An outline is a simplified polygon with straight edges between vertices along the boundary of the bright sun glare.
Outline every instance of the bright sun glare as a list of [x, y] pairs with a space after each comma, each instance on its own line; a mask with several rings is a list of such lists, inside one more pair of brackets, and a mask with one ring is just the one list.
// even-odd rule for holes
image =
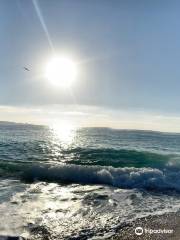
[[72, 123], [67, 121], [65, 122], [62, 121], [58, 123], [51, 124], [50, 129], [51, 129], [56, 140], [56, 141], [59, 140], [61, 141], [61, 145], [62, 144], [65, 146], [67, 146], [72, 143], [75, 137], [75, 135], [77, 127], [73, 124]]
[[76, 79], [77, 75], [77, 65], [71, 58], [65, 57], [54, 57], [47, 63], [46, 70], [46, 77], [50, 83], [58, 87], [66, 88], [71, 86]]

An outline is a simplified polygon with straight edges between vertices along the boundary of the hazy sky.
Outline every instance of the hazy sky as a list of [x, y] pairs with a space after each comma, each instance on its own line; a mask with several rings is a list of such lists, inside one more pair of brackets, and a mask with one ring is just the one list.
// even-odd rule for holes
[[[37, 1], [17, 0], [0, 0], [0, 28], [1, 34], [0, 55], [0, 120], [44, 123], [53, 119], [72, 119], [85, 125], [109, 126], [123, 128], [138, 128], [157, 129], [167, 131], [180, 131], [180, 93], [180, 69], [179, 65], [180, 53], [180, 2], [176, 1], [156, 0], [149, 1], [139, 0], [110, 0], [42, 0]], [[42, 75], [44, 66], [52, 54], [51, 44], [56, 54], [66, 54], [73, 57], [78, 62], [79, 74], [76, 84], [68, 91], [51, 87]], [[23, 66], [29, 67], [31, 71], [29, 72], [23, 70]], [[38, 17], [37, 5], [40, 11]]]

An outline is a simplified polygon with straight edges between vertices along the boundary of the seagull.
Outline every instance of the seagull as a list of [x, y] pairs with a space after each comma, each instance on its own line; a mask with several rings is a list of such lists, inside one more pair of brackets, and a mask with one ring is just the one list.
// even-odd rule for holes
[[24, 67], [24, 70], [29, 71], [31, 71], [26, 67]]

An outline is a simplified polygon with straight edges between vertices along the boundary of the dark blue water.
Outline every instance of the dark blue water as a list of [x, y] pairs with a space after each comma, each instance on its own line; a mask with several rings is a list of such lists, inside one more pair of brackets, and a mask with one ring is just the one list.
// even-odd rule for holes
[[[179, 178], [180, 162], [180, 135], [147, 131], [138, 131], [116, 130], [104, 128], [69, 129], [68, 126], [61, 128], [61, 126], [52, 128], [41, 126], [10, 124], [0, 124], [0, 172], [1, 176], [13, 176], [26, 181], [40, 180], [47, 181], [78, 183], [95, 183], [106, 184], [124, 188], [142, 187], [161, 190], [165, 189], [180, 190]], [[70, 174], [75, 171], [79, 174]]]

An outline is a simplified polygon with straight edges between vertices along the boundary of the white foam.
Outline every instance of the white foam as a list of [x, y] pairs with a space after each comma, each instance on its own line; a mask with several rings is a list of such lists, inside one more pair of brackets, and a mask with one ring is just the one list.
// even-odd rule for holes
[[[22, 182], [19, 181], [19, 186], [23, 191], [18, 191], [17, 187], [8, 201], [8, 199], [0, 205], [0, 215], [3, 217], [0, 225], [0, 234], [5, 235], [15, 235], [28, 236], [28, 234], [42, 234], [41, 230], [48, 231], [53, 239], [63, 239], [73, 237], [71, 236], [81, 239], [83, 235], [89, 238], [94, 236], [106, 239], [109, 233], [113, 234], [119, 226], [123, 223], [135, 220], [136, 218], [143, 217], [154, 214], [160, 214], [171, 211], [178, 211], [180, 204], [180, 199], [176, 196], [151, 192], [143, 191], [136, 189], [126, 190], [128, 189], [118, 189], [113, 187], [105, 186], [72, 184], [64, 185], [53, 183], [38, 182], [30, 184], [26, 184], [26, 188], [21, 188]], [[7, 193], [11, 193], [11, 189], [7, 188]], [[34, 233], [30, 230], [34, 229]]]

